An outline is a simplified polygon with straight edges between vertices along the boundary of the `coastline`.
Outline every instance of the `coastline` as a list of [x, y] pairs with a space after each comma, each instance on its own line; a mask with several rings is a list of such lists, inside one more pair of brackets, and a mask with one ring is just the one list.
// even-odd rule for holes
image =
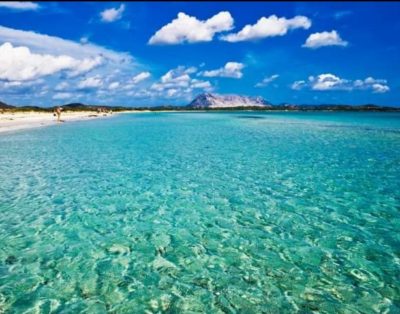
[[[29, 111], [25, 112], [8, 112], [0, 114], [0, 134], [16, 131], [29, 129], [53, 125], [62, 124], [62, 123], [57, 122], [57, 118], [53, 116], [53, 112], [46, 112]], [[62, 113], [61, 118], [64, 122], [68, 122], [89, 120], [111, 117], [116, 113], [111, 114], [107, 114], [90, 111], [82, 111], [78, 112], [66, 111]]]
[[[58, 123], [52, 112], [31, 111], [12, 111], [0, 112], [0, 135], [5, 133], [59, 124], [61, 125], [66, 122], [82, 121], [105, 118], [109, 118], [115, 115], [122, 114], [158, 113], [183, 113], [232, 112], [266, 112], [270, 113], [305, 112], [323, 112], [327, 113], [336, 112], [381, 112], [379, 111], [357, 111], [335, 110], [269, 110], [237, 109], [232, 108], [220, 110], [216, 109], [212, 110], [199, 109], [195, 110], [126, 110], [109, 113], [100, 113], [93, 111], [64, 111], [61, 116], [62, 123]], [[393, 112], [391, 111], [380, 111], [383, 112]]]

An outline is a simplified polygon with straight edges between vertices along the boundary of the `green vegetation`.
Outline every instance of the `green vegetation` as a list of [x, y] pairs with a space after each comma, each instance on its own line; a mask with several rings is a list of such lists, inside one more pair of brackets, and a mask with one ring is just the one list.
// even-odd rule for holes
[[[123, 111], [150, 111], [154, 112], [161, 111], [211, 111], [215, 112], [222, 111], [236, 111], [240, 110], [253, 111], [376, 111], [380, 111], [384, 112], [389, 111], [400, 111], [400, 107], [386, 107], [370, 104], [354, 106], [350, 105], [336, 105], [332, 104], [322, 105], [301, 105], [283, 104], [264, 107], [250, 107], [218, 108], [194, 108], [187, 106], [174, 106], [168, 105], [164, 106], [146, 107], [147, 106], [137, 107], [111, 106], [105, 106], [87, 105], [80, 103], [71, 103], [62, 106], [65, 111], [90, 111], [97, 112], [101, 110], [106, 111], [120, 112]], [[44, 112], [53, 112], [56, 107], [23, 106], [21, 107], [13, 106], [0, 102], [0, 112], [25, 112], [29, 111]]]

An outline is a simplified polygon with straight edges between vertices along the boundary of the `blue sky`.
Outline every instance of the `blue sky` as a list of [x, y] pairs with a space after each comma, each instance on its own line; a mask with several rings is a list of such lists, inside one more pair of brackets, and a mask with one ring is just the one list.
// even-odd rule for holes
[[91, 104], [139, 106], [171, 104], [184, 105], [199, 93], [207, 92], [261, 96], [273, 103], [317, 104], [322, 103], [400, 105], [400, 3], [365, 2], [361, 3], [339, 2], [151, 2], [77, 2], [67, 3], [45, 2], [0, 2], [0, 100], [10, 104], [51, 106], [71, 102], [82, 102]]

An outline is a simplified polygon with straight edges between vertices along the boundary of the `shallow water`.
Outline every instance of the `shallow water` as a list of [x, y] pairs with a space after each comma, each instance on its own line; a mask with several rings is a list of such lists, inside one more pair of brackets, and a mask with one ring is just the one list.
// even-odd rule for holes
[[400, 313], [400, 113], [227, 113], [160, 113], [124, 114], [110, 119], [81, 122], [0, 135], [0, 313], [163, 313]]

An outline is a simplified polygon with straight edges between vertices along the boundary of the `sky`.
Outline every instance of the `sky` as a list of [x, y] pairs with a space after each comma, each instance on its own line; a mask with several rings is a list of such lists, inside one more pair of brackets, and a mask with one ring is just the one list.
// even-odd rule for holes
[[0, 2], [0, 101], [10, 104], [48, 106], [77, 102], [88, 104], [133, 106], [186, 105], [200, 93], [235, 94], [261, 97], [274, 104], [288, 103], [297, 104], [371, 104], [400, 106], [400, 2], [149, 2]]

